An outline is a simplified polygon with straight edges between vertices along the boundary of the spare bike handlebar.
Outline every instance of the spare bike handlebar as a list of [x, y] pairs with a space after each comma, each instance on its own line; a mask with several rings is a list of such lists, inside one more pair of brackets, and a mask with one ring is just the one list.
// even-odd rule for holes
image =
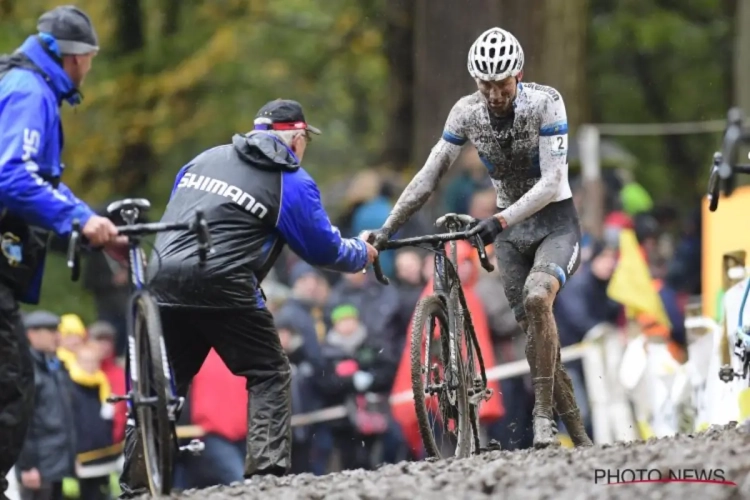
[[718, 207], [719, 199], [722, 191], [726, 196], [730, 196], [734, 188], [734, 178], [737, 173], [750, 174], [750, 164], [733, 164], [740, 143], [750, 143], [750, 134], [745, 133], [743, 127], [743, 114], [740, 108], [735, 107], [730, 109], [727, 115], [728, 124], [722, 139], [722, 148], [720, 152], [714, 153], [708, 185], [707, 196], [709, 203], [709, 211], [714, 212]]
[[[209, 254], [214, 252], [207, 221], [202, 210], [196, 209], [194, 221], [183, 223], [145, 223], [117, 226], [118, 234], [126, 236], [140, 236], [176, 230], [187, 230], [195, 233], [198, 240], [199, 264], [204, 265]], [[80, 255], [81, 245], [85, 239], [81, 231], [80, 221], [74, 219], [68, 245], [67, 258], [67, 264], [71, 271], [71, 281], [78, 281], [80, 274]]]
[[[468, 229], [464, 231], [421, 236], [388, 241], [382, 244], [376, 246], [377, 251], [397, 249], [410, 246], [416, 246], [425, 244], [438, 245], [452, 241], [467, 240], [477, 250], [482, 267], [489, 272], [494, 271], [494, 266], [490, 261], [487, 255], [485, 247], [480, 235], [472, 235]], [[379, 258], [376, 257], [373, 263], [373, 269], [377, 280], [384, 285], [388, 285], [390, 281], [383, 273]]]

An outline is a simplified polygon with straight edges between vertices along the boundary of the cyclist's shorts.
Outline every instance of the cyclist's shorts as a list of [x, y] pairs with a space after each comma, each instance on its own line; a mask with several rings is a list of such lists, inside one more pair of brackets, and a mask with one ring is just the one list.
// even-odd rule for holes
[[505, 292], [510, 305], [513, 309], [517, 321], [525, 320], [525, 312], [523, 303], [524, 287], [527, 278], [531, 272], [545, 272], [555, 277], [562, 288], [568, 279], [576, 270], [580, 263], [580, 248], [581, 232], [578, 215], [571, 197], [569, 199], [549, 204], [527, 219], [504, 230], [496, 239], [496, 251], [499, 268], [503, 278]]

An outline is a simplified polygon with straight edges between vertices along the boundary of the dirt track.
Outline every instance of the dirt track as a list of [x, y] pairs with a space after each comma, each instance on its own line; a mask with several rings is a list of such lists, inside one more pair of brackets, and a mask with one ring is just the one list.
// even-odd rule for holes
[[[408, 462], [385, 466], [376, 471], [352, 471], [319, 477], [303, 475], [280, 478], [264, 478], [249, 486], [215, 487], [184, 492], [179, 498], [208, 499], [324, 499], [328, 500], [375, 499], [431, 500], [500, 498], [505, 499], [678, 499], [683, 500], [750, 499], [750, 434], [728, 427], [712, 429], [702, 434], [642, 442], [604, 446], [581, 450], [555, 450], [506, 452], [492, 451], [471, 459], [428, 462]], [[669, 470], [686, 469], [723, 469], [726, 480], [736, 482], [736, 486], [694, 483], [650, 483], [614, 485], [594, 484], [595, 469], [623, 470], [628, 469], [659, 469], [666, 479]], [[624, 479], [631, 480], [629, 471]]]

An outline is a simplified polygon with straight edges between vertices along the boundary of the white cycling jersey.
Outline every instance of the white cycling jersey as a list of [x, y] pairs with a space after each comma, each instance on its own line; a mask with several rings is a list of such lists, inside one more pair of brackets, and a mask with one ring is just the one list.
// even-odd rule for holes
[[509, 226], [527, 219], [550, 203], [567, 199], [572, 197], [567, 175], [568, 129], [565, 107], [561, 95], [552, 87], [529, 83], [519, 83], [512, 113], [504, 117], [498, 117], [491, 113], [480, 91], [462, 98], [453, 107], [447, 120], [442, 137], [432, 150], [425, 164], [406, 188], [383, 226], [392, 233], [424, 204], [437, 187], [439, 180], [454, 162], [468, 140], [475, 145], [496, 189], [498, 207], [502, 209], [501, 214]]
[[[568, 169], [567, 156], [568, 148], [567, 119], [565, 107], [562, 97], [554, 88], [533, 83], [519, 83], [517, 96], [514, 102], [514, 111], [509, 117], [499, 118], [490, 113], [484, 97], [478, 92], [462, 98], [454, 106], [449, 115], [441, 140], [455, 147], [462, 147], [468, 140], [476, 147], [480, 158], [487, 168], [497, 193], [497, 205], [505, 210], [502, 214], [507, 223], [511, 225], [529, 217], [549, 203], [570, 198], [572, 194], [568, 181]], [[458, 156], [458, 151], [444, 151], [451, 156]], [[437, 149], [452, 149], [438, 145]]]

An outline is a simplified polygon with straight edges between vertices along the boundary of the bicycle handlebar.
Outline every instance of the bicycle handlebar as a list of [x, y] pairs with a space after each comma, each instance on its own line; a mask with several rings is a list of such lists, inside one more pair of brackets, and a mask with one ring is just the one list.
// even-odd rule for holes
[[[388, 241], [375, 247], [379, 250], [377, 251], [398, 249], [409, 246], [414, 246], [422, 244], [428, 244], [437, 245], [452, 241], [467, 240], [477, 250], [482, 267], [489, 272], [494, 271], [494, 265], [490, 262], [486, 252], [485, 247], [480, 235], [471, 235], [469, 229], [464, 231], [421, 236]], [[377, 280], [384, 285], [388, 285], [390, 281], [383, 273], [379, 258], [376, 258], [373, 263], [373, 268]], [[474, 220], [469, 226], [475, 225], [477, 221]]]
[[[196, 233], [198, 240], [199, 262], [203, 266], [209, 254], [214, 252], [207, 221], [202, 210], [196, 208], [194, 221], [185, 223], [141, 223], [129, 225], [117, 226], [118, 234], [126, 236], [139, 236], [177, 230], [187, 230]], [[80, 255], [81, 243], [86, 238], [82, 235], [80, 220], [74, 220], [68, 246], [67, 259], [67, 264], [71, 271], [71, 281], [78, 281], [80, 274]]]
[[714, 153], [708, 185], [707, 196], [709, 203], [709, 209], [712, 213], [717, 210], [721, 191], [728, 197], [734, 189], [734, 177], [736, 173], [750, 174], [750, 164], [733, 164], [739, 144], [750, 142], [750, 135], [745, 134], [743, 127], [743, 114], [740, 108], [735, 107], [730, 109], [727, 115], [727, 127], [723, 136], [721, 152]]

